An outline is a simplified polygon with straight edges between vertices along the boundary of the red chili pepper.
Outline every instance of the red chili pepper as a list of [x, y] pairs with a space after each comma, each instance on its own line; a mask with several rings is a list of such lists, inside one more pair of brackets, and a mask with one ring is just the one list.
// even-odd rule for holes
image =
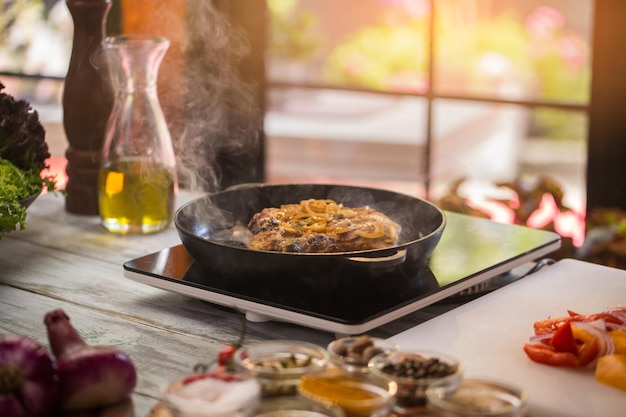
[[237, 349], [234, 345], [229, 345], [220, 350], [218, 354], [218, 365], [223, 366], [227, 366]]
[[182, 381], [183, 385], [186, 385], [192, 382], [206, 378], [206, 374], [202, 373], [195, 373], [185, 377]]
[[237, 381], [241, 379], [238, 376], [227, 371], [225, 367], [221, 366], [212, 369], [208, 372], [204, 372], [196, 373], [186, 376], [182, 381], [183, 384], [186, 385], [199, 380], [210, 378], [228, 382]]

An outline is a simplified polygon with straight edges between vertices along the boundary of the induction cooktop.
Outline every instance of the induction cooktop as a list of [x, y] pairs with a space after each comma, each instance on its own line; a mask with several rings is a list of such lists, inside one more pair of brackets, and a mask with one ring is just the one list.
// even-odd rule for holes
[[287, 277], [277, 277], [270, 281], [224, 275], [218, 276], [205, 270], [187, 251], [182, 244], [123, 263], [124, 276], [135, 281], [242, 311], [250, 321], [282, 321], [341, 334], [359, 334], [400, 318], [415, 311], [486, 282], [529, 262], [535, 261], [558, 249], [561, 244], [560, 236], [556, 233], [515, 225], [502, 224], [485, 219], [446, 211], [447, 224], [440, 241], [426, 265], [412, 276], [398, 276], [390, 274], [365, 284], [356, 277], [347, 277], [341, 284], [323, 285], [295, 281]]

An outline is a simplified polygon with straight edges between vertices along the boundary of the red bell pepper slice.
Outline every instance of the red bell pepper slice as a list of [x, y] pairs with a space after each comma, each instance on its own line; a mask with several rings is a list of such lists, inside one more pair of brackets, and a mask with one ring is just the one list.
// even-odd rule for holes
[[523, 348], [528, 357], [533, 361], [539, 363], [552, 366], [578, 368], [579, 366], [579, 360], [576, 354], [568, 352], [557, 352], [554, 348], [549, 345], [538, 343], [526, 343]]
[[556, 331], [567, 323], [578, 322], [592, 322], [598, 320], [603, 320], [607, 323], [611, 323], [619, 325], [623, 325], [625, 321], [615, 315], [605, 312], [586, 315], [582, 315], [568, 310], [568, 316], [559, 317], [536, 321], [533, 325], [534, 329], [536, 335], [541, 335], [550, 334]]
[[578, 355], [578, 351], [576, 343], [571, 327], [571, 323], [567, 322], [558, 329], [556, 331], [550, 340], [550, 345], [558, 352], [568, 352], [573, 354]]
[[569, 323], [572, 319], [572, 317], [559, 317], [536, 321], [533, 325], [534, 330], [536, 335], [544, 335], [553, 333], [556, 331], [566, 323]]

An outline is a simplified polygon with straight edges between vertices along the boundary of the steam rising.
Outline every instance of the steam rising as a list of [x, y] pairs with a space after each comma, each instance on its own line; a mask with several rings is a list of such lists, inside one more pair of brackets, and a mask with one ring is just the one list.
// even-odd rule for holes
[[228, 17], [214, 7], [211, 1], [201, 0], [188, 0], [186, 21], [188, 29], [187, 39], [183, 46], [185, 72], [182, 77], [183, 101], [182, 121], [171, 120], [177, 133], [172, 132], [178, 161], [180, 183], [186, 188], [211, 192], [216, 191], [233, 181], [240, 182], [250, 182], [263, 176], [258, 171], [257, 162], [261, 151], [262, 113], [256, 98], [259, 94], [251, 83], [244, 80], [236, 67], [250, 52], [250, 46], [244, 34], [233, 27]]

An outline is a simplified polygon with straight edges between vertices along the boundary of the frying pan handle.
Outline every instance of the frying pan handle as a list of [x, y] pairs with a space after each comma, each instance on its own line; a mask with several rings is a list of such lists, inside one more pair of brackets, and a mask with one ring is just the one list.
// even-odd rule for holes
[[345, 260], [353, 263], [357, 263], [374, 267], [379, 267], [396, 266], [402, 264], [406, 259], [407, 249], [402, 249], [391, 255], [383, 257], [348, 257], [344, 258]]

